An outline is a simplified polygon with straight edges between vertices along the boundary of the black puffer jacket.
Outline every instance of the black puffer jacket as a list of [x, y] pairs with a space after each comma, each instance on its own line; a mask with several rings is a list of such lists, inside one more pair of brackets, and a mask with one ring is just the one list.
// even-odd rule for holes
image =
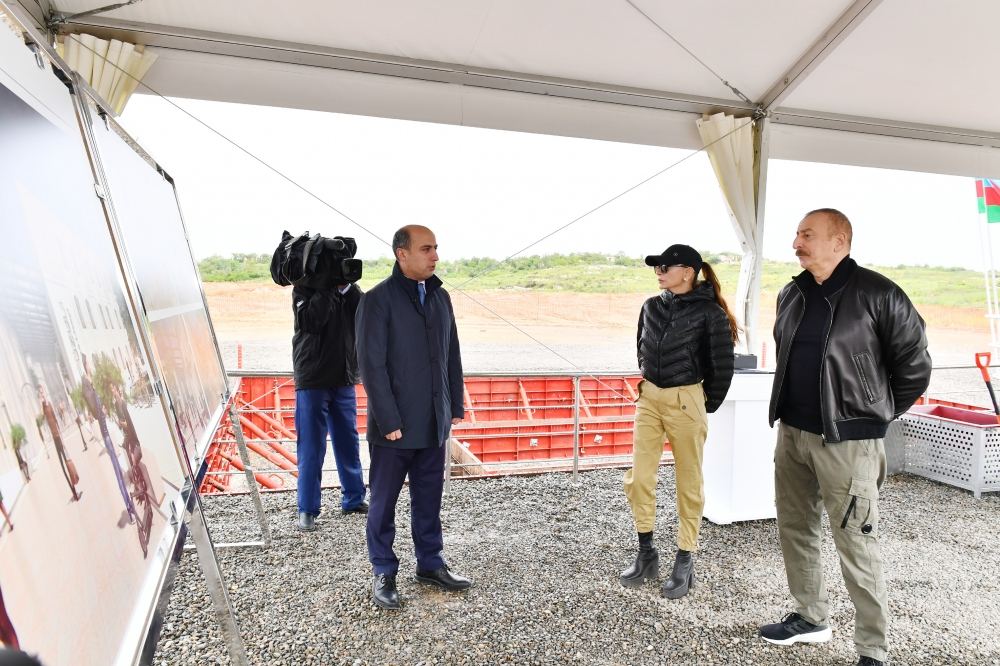
[[661, 388], [689, 385], [703, 381], [703, 388], [706, 395], [706, 410], [710, 413], [716, 411], [725, 398], [730, 386], [734, 370], [734, 346], [726, 313], [715, 301], [713, 287], [707, 282], [702, 282], [691, 291], [679, 296], [667, 291], [646, 301], [640, 313], [637, 338], [638, 364], [643, 378]]
[[336, 289], [315, 289], [297, 286], [293, 288], [294, 336], [292, 341], [294, 378], [297, 389], [327, 389], [358, 384], [360, 379], [355, 342], [355, 316], [362, 294], [357, 284], [351, 284], [349, 289], [343, 295]]

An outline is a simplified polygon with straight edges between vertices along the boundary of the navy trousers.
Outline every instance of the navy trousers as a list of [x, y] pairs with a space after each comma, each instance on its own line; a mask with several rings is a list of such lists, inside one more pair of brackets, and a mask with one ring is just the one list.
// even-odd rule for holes
[[365, 497], [365, 487], [359, 453], [359, 439], [356, 425], [357, 419], [356, 393], [354, 385], [329, 389], [300, 389], [296, 391], [296, 405], [295, 420], [297, 436], [298, 483], [297, 487], [298, 511], [318, 515], [320, 510], [321, 476], [326, 450], [326, 439], [329, 432], [342, 492], [341, 504], [343, 509], [351, 509], [361, 504]]
[[396, 504], [405, 479], [408, 474], [411, 504], [411, 529], [418, 569], [422, 571], [433, 571], [444, 565], [442, 528], [440, 514], [444, 476], [446, 446], [435, 446], [419, 449], [403, 449], [369, 444], [371, 463], [369, 474], [371, 494], [366, 533], [369, 556], [375, 574], [396, 574], [400, 562], [392, 549], [396, 533], [395, 518]]

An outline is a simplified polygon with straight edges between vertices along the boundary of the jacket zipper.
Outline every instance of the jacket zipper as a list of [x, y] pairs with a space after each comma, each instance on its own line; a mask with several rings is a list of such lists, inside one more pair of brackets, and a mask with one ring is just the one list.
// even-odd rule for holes
[[656, 375], [658, 379], [663, 380], [663, 376], [661, 362], [662, 356], [661, 351], [662, 341], [666, 336], [668, 327], [673, 318], [674, 314], [672, 309], [668, 304], [667, 309], [669, 316], [664, 322], [663, 329], [657, 341], [656, 358], [656, 365], [657, 371]]
[[[833, 306], [827, 297], [824, 296], [824, 302], [828, 305], [829, 311], [829, 320], [826, 328], [826, 332], [820, 366], [819, 385], [820, 410], [823, 427], [823, 432], [821, 435], [821, 443], [824, 448], [826, 444], [826, 418], [823, 407], [823, 377], [825, 364], [832, 327], [833, 319]], [[853, 508], [853, 500], [851, 505]]]
[[[794, 340], [796, 334], [803, 318], [804, 318], [805, 306], [805, 295], [799, 285], [793, 281], [793, 283], [803, 299], [803, 306], [802, 311], [794, 327], [790, 340]], [[787, 368], [787, 360], [790, 353], [790, 343], [784, 348], [788, 351], [784, 355], [784, 363], [782, 366], [782, 371], [778, 388], [777, 396], [779, 401], [782, 393], [785, 371]]]

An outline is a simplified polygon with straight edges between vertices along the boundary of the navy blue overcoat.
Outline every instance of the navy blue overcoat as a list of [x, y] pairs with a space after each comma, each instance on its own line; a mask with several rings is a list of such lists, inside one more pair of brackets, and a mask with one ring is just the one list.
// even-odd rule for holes
[[[390, 276], [363, 295], [356, 316], [356, 342], [362, 382], [368, 397], [367, 440], [375, 445], [412, 449], [444, 444], [449, 436], [452, 418], [463, 418], [463, 376], [456, 323], [450, 297], [435, 275], [425, 281], [426, 292], [425, 303], [421, 305], [418, 298], [417, 282], [406, 277], [396, 263]], [[403, 438], [392, 441], [385, 439], [384, 435], [401, 429]]]

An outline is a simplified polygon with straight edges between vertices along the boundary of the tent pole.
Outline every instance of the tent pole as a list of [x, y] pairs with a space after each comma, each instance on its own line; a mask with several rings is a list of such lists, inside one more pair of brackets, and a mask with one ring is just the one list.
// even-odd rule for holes
[[759, 321], [759, 306], [762, 277], [764, 228], [765, 222], [765, 201], [769, 153], [770, 119], [765, 116], [754, 119], [753, 126], [754, 158], [753, 167], [756, 224], [753, 233], [753, 250], [747, 260], [751, 261], [749, 282], [744, 303], [738, 304], [742, 311], [745, 329], [744, 340], [747, 353], [757, 354], [761, 358], [761, 341], [767, 337], [759, 335], [758, 327]]

